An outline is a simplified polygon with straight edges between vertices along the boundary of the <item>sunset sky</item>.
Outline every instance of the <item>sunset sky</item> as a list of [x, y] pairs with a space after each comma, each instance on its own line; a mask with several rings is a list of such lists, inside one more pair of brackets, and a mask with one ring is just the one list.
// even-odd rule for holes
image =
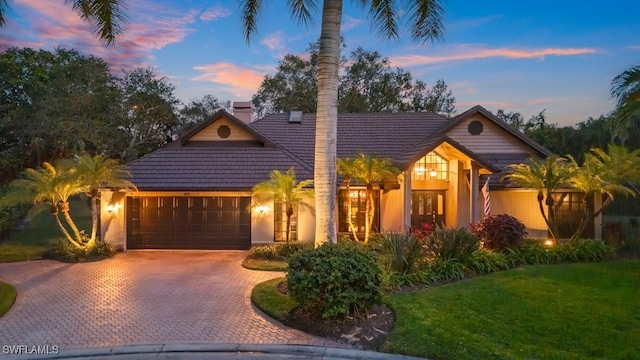
[[[366, 12], [345, 0], [342, 28], [349, 51], [360, 45], [367, 50], [376, 50], [390, 59], [392, 65], [405, 68], [417, 78], [432, 84], [438, 79], [444, 79], [456, 97], [458, 113], [478, 103], [494, 112], [500, 108], [521, 113], [527, 118], [545, 109], [549, 122], [569, 125], [610, 112], [615, 104], [609, 95], [611, 79], [630, 66], [640, 64], [640, 1], [539, 1], [534, 2], [497, 0], [485, 2], [444, 0], [446, 30], [444, 40], [433, 44], [413, 43], [404, 27], [399, 41], [386, 41], [373, 34]], [[259, 32], [248, 45], [242, 35], [237, 1], [157, 0], [127, 0], [127, 27], [113, 47], [101, 45], [75, 13], [60, 0], [9, 0], [8, 26], [0, 30], [0, 50], [15, 46], [51, 49], [59, 46], [102, 57], [119, 76], [122, 69], [141, 66], [153, 66], [176, 87], [176, 95], [183, 101], [211, 94], [223, 100], [249, 100], [266, 74], [273, 72], [278, 62], [285, 53], [303, 54], [305, 48], [319, 37], [320, 9], [316, 10], [316, 22], [308, 28], [291, 20], [284, 0], [267, 0], [258, 24]]]

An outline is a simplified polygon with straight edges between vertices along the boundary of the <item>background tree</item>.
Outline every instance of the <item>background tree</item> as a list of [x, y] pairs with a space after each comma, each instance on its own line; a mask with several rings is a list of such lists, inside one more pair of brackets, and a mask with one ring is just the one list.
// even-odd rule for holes
[[[349, 58], [340, 58], [338, 100], [338, 112], [342, 113], [396, 111], [431, 111], [449, 117], [455, 113], [455, 98], [444, 81], [439, 79], [432, 88], [422, 81], [413, 79], [411, 73], [399, 68], [392, 69], [389, 60], [376, 51], [367, 51], [360, 47], [350, 53]], [[266, 75], [252, 101], [257, 116], [261, 117], [267, 114], [297, 110], [312, 114], [316, 110], [317, 84], [317, 70], [318, 48], [317, 44], [311, 44], [307, 50], [310, 54], [308, 59], [288, 53], [280, 62], [275, 75]]]
[[[573, 188], [581, 191], [584, 195], [584, 211], [579, 226], [570, 239], [574, 240], [579, 239], [587, 225], [591, 223], [607, 207], [613, 202], [616, 195], [636, 197], [636, 192], [634, 187], [640, 184], [640, 150], [630, 151], [626, 147], [610, 144], [607, 153], [599, 148], [592, 149], [590, 153], [586, 154], [581, 167], [574, 159], [571, 159], [572, 173], [569, 182]], [[595, 193], [601, 193], [605, 195], [604, 200], [600, 207], [592, 211], [591, 202]]]
[[[380, 158], [373, 154], [358, 153], [354, 159], [348, 158], [338, 159], [338, 171], [342, 171], [344, 176], [349, 179], [349, 183], [354, 179], [364, 184], [366, 196], [365, 207], [365, 231], [364, 242], [368, 243], [370, 236], [376, 211], [374, 192], [374, 187], [380, 185], [386, 180], [393, 179], [394, 181], [401, 171], [395, 167], [390, 159], [386, 158]], [[351, 220], [351, 214], [348, 214], [349, 220], [349, 225], [356, 241], [359, 240]]]
[[305, 180], [297, 182], [294, 169], [292, 166], [285, 174], [277, 170], [273, 170], [270, 174], [269, 179], [254, 186], [252, 190], [254, 197], [252, 208], [260, 206], [282, 203], [286, 209], [286, 242], [288, 243], [290, 238], [291, 224], [291, 219], [294, 213], [294, 206], [297, 206], [299, 210], [307, 209], [313, 212], [313, 207], [305, 201], [314, 197], [313, 189], [308, 188], [313, 184], [313, 180]]
[[[567, 164], [567, 160], [558, 156], [552, 155], [543, 160], [537, 159], [531, 159], [529, 164], [518, 164], [510, 165], [505, 178], [518, 187], [536, 189], [538, 193], [537, 198], [540, 213], [548, 227], [553, 239], [556, 243], [559, 239], [559, 231], [555, 222], [554, 209], [555, 202], [553, 195], [560, 189], [568, 186], [572, 169]], [[547, 206], [548, 217], [542, 202]]]
[[[125, 6], [121, 0], [65, 0], [64, 3], [69, 6], [84, 20], [92, 26], [92, 30], [98, 37], [101, 40], [108, 44], [112, 44], [117, 36], [122, 30], [125, 20], [123, 12]], [[8, 0], [0, 0], [0, 27], [6, 26], [6, 15], [8, 11]]]
[[167, 77], [158, 77], [153, 68], [137, 68], [130, 71], [125, 72], [124, 76], [119, 82], [123, 97], [122, 101], [123, 107], [119, 121], [113, 128], [115, 133], [111, 139], [115, 140], [110, 144], [110, 149], [122, 159], [127, 162], [157, 149], [170, 141], [175, 128], [178, 124], [177, 107], [179, 103], [174, 94], [175, 87], [169, 83]]
[[196, 125], [203, 121], [210, 116], [221, 109], [230, 110], [231, 106], [230, 101], [223, 101], [212, 95], [206, 95], [199, 99], [193, 99], [179, 110], [178, 123], [174, 129], [174, 133], [179, 135], [188, 131]]
[[623, 144], [629, 139], [629, 131], [635, 129], [636, 132], [640, 127], [640, 65], [636, 65], [625, 70], [613, 79], [611, 89], [611, 94], [617, 101], [615, 134]]

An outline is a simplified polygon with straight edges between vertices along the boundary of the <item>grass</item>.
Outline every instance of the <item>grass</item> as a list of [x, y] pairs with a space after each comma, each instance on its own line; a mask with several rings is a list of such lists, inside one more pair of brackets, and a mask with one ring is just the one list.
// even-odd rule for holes
[[259, 284], [253, 288], [251, 298], [253, 303], [261, 310], [271, 317], [282, 322], [286, 319], [288, 315], [298, 304], [289, 296], [280, 293], [277, 289], [277, 284], [285, 278], [276, 278]]
[[247, 257], [243, 262], [242, 265], [244, 267], [251, 270], [272, 271], [288, 271], [288, 262], [286, 261], [273, 260], [259, 259]]
[[640, 261], [617, 261], [603, 263], [530, 266], [409, 293], [391, 295], [386, 300], [396, 313], [397, 323], [383, 350], [390, 352], [439, 359], [621, 359], [640, 358]]
[[[54, 239], [62, 237], [62, 235], [50, 213], [45, 211], [37, 215], [28, 223], [24, 229], [17, 233], [7, 240], [0, 243], [0, 263], [41, 259], [50, 241]], [[91, 213], [85, 201], [81, 199], [75, 199], [70, 201], [70, 213], [77, 226], [89, 234], [91, 227]]]
[[0, 318], [11, 308], [15, 301], [16, 297], [16, 291], [14, 287], [6, 283], [0, 281]]

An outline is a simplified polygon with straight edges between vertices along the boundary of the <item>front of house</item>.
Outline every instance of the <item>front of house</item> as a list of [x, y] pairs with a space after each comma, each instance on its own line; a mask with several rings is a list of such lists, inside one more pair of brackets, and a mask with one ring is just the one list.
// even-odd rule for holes
[[[104, 189], [102, 193], [101, 238], [123, 249], [249, 249], [252, 245], [285, 241], [286, 215], [282, 203], [251, 209], [253, 186], [267, 179], [272, 170], [285, 171], [293, 166], [298, 180], [313, 179], [315, 115], [296, 112], [270, 115], [252, 123], [249, 103], [235, 103], [234, 115], [220, 111], [174, 142], [129, 164], [138, 191], [132, 192]], [[375, 192], [378, 210], [373, 227], [378, 231], [404, 231], [415, 225], [442, 223], [450, 227], [464, 226], [480, 220], [483, 215], [484, 197], [480, 189], [490, 177], [491, 214], [507, 213], [523, 221], [532, 237], [547, 238], [546, 226], [537, 206], [535, 190], [511, 188], [501, 180], [501, 174], [509, 164], [526, 162], [530, 157], [547, 157], [549, 151], [508, 126], [482, 107], [477, 106], [451, 119], [430, 113], [339, 114], [338, 122], [337, 157], [352, 157], [361, 152], [389, 158], [403, 171], [396, 181], [382, 184]], [[348, 193], [342, 185], [338, 188], [337, 228], [339, 232], [348, 233], [347, 212], [351, 206], [353, 223], [364, 232], [364, 189], [352, 185]], [[292, 239], [313, 242], [315, 221], [313, 213], [296, 209], [292, 224]], [[570, 212], [571, 199], [580, 200], [570, 192], [567, 197]]]

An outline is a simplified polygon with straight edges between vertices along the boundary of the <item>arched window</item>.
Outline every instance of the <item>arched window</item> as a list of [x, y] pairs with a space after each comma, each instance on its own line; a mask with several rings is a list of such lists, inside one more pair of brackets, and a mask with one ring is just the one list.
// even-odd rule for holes
[[417, 161], [414, 165], [412, 173], [412, 180], [448, 180], [448, 161], [435, 152], [432, 151]]

